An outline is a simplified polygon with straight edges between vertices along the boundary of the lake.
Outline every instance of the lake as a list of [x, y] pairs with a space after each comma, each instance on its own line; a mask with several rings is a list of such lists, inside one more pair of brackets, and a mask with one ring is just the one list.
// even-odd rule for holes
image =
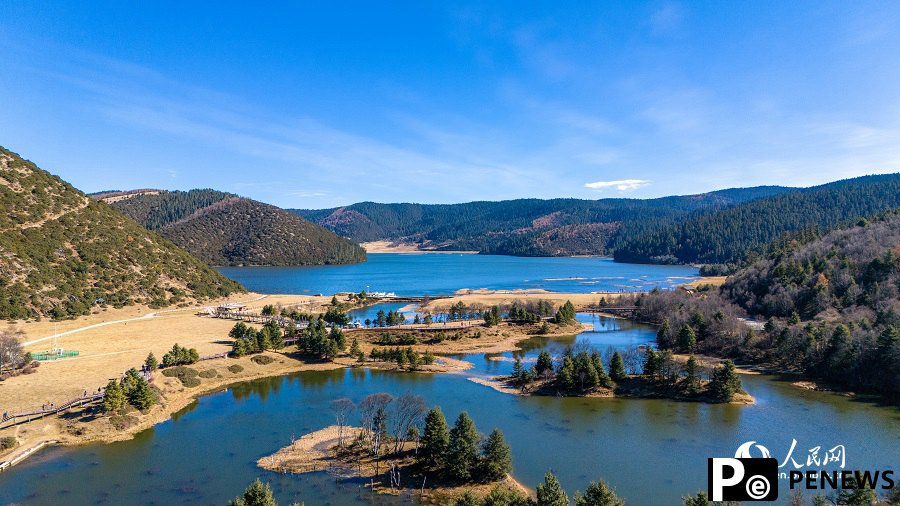
[[[848, 469], [893, 469], [900, 454], [900, 412], [833, 394], [801, 390], [775, 378], [761, 375], [742, 375], [744, 386], [758, 401], [752, 406], [715, 405], [658, 400], [522, 397], [501, 393], [467, 379], [509, 373], [514, 356], [530, 362], [544, 348], [555, 354], [583, 340], [600, 351], [653, 344], [656, 329], [631, 322], [578, 314], [580, 321], [593, 323], [593, 331], [566, 338], [535, 338], [524, 342], [520, 351], [495, 355], [476, 354], [463, 356], [475, 366], [461, 373], [432, 375], [359, 369], [301, 373], [236, 384], [226, 390], [204, 396], [171, 419], [125, 442], [69, 448], [47, 448], [0, 476], [0, 504], [224, 504], [258, 476], [271, 483], [281, 504], [304, 500], [309, 505], [378, 504], [412, 504], [412, 497], [372, 496], [356, 480], [338, 479], [327, 474], [283, 475], [257, 469], [254, 461], [290, 443], [292, 438], [334, 423], [327, 406], [333, 398], [348, 397], [358, 402], [369, 393], [386, 392], [396, 396], [406, 392], [422, 395], [430, 406], [440, 405], [451, 422], [462, 409], [468, 411], [483, 434], [497, 427], [503, 430], [512, 449], [515, 477], [533, 489], [552, 468], [570, 494], [601, 477], [632, 505], [677, 505], [681, 496], [707, 488], [707, 457], [729, 457], [747, 440], [766, 445], [781, 462], [794, 438], [798, 444], [794, 457], [804, 463], [809, 448], [845, 445]], [[372, 273], [387, 268], [377, 263], [407, 259], [434, 293], [454, 284], [454, 276], [435, 269], [437, 265], [467, 265], [478, 273], [491, 271], [479, 263], [501, 266], [496, 257], [435, 255], [373, 256]], [[300, 279], [316, 280], [315, 291], [330, 292], [350, 282], [341, 270], [361, 267], [309, 268], [317, 274], [302, 274], [302, 269], [283, 270], [290, 279], [247, 287], [266, 293], [301, 289]], [[556, 271], [541, 278], [556, 278], [563, 265], [583, 265], [584, 271], [571, 270], [568, 276], [590, 278], [605, 268], [628, 270], [630, 279], [648, 275], [662, 280], [676, 272], [647, 266], [610, 265], [602, 259], [546, 259], [543, 269]], [[371, 289], [411, 293], [413, 276], [400, 267], [393, 277], [387, 275]], [[516, 288], [514, 271], [503, 271], [504, 285], [486, 277], [458, 286]], [[264, 282], [259, 269], [240, 269], [255, 273], [245, 278]], [[786, 482], [782, 481], [781, 503], [787, 503]], [[392, 278], [408, 283], [405, 288], [389, 283]], [[321, 272], [337, 273], [330, 279]]]
[[368, 262], [351, 265], [299, 267], [222, 267], [217, 269], [228, 277], [238, 281], [251, 291], [263, 293], [305, 294], [371, 291], [394, 292], [398, 295], [407, 296], [450, 294], [461, 288], [502, 290], [521, 289], [542, 289], [559, 292], [589, 293], [594, 292], [642, 291], [658, 287], [666, 288], [698, 278], [698, 269], [688, 266], [643, 265], [618, 263], [606, 258], [526, 257], [462, 254], [384, 254], [368, 254]]

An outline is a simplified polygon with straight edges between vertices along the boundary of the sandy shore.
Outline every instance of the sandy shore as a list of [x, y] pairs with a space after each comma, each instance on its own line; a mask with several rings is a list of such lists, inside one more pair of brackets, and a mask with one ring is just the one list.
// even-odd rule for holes
[[441, 254], [477, 254], [477, 251], [448, 251], [429, 249], [429, 246], [416, 243], [410, 243], [386, 241], [373, 241], [360, 243], [367, 253], [397, 253], [420, 254], [430, 253]]
[[[515, 490], [525, 495], [531, 495], [531, 491], [508, 474], [505, 479], [489, 484], [476, 483], [461, 485], [434, 482], [434, 477], [423, 475], [415, 462], [413, 443], [403, 442], [400, 454], [383, 456], [377, 463], [365, 452], [338, 449], [340, 427], [333, 425], [304, 435], [271, 455], [260, 458], [257, 462], [258, 467], [279, 473], [307, 473], [327, 470], [340, 476], [364, 477], [373, 491], [384, 494], [398, 494], [402, 491], [414, 492], [424, 504], [446, 505], [467, 491], [478, 497], [487, 495], [491, 489], [498, 486]], [[385, 472], [392, 464], [397, 466], [403, 479], [400, 489], [390, 487], [383, 482]], [[360, 427], [345, 426], [343, 430], [345, 447], [350, 447], [354, 438], [362, 432]]]
[[452, 305], [460, 302], [471, 307], [489, 307], [495, 305], [507, 305], [517, 301], [524, 302], [536, 302], [543, 300], [550, 302], [555, 305], [560, 305], [570, 300], [577, 309], [582, 309], [595, 306], [602, 298], [611, 301], [619, 297], [620, 293], [564, 293], [550, 292], [543, 290], [495, 290], [473, 289], [462, 289], [456, 291], [452, 297], [437, 299], [430, 302], [423, 308], [435, 312], [444, 311]]
[[[336, 464], [333, 454], [330, 450], [339, 444], [340, 426], [334, 425], [305, 435], [271, 455], [260, 458], [257, 462], [258, 467], [272, 471], [284, 473], [301, 473], [314, 472], [328, 469]], [[362, 431], [360, 427], [344, 426], [343, 431], [345, 444], [357, 437]]]

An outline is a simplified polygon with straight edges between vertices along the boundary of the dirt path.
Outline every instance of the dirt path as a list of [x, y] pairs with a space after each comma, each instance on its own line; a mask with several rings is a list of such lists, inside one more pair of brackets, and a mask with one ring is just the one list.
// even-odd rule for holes
[[[103, 322], [89, 325], [66, 331], [57, 333], [22, 343], [23, 348], [56, 338], [106, 326], [111, 325], [151, 319], [163, 314], [188, 311], [197, 311], [202, 306], [191, 306], [193, 307], [166, 310], [151, 312], [137, 317]], [[259, 301], [269, 297], [268, 295], [262, 295], [256, 298], [242, 302], [247, 303]]]

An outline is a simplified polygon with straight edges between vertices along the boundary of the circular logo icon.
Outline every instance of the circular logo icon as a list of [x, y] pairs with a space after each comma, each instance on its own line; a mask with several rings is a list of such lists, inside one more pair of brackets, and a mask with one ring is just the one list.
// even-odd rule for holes
[[752, 454], [752, 448], [755, 447], [759, 452], [758, 457], [765, 458], [770, 458], [770, 452], [765, 446], [758, 444], [754, 441], [748, 441], [739, 446], [735, 454], [735, 458], [753, 458], [758, 456]]
[[746, 492], [752, 499], [757, 500], [761, 499], [767, 496], [770, 490], [771, 485], [765, 477], [758, 475], [754, 475], [749, 478], [746, 483]]

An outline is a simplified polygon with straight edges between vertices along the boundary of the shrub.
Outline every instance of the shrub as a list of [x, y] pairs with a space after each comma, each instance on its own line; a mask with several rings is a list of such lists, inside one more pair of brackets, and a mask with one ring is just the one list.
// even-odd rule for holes
[[7, 450], [15, 447], [19, 444], [15, 437], [4, 437], [0, 439], [0, 450]]
[[236, 374], [243, 371], [244, 369], [241, 365], [235, 364], [231, 364], [233, 365], [229, 365], [227, 369], [232, 373]]
[[186, 378], [181, 378], [182, 385], [186, 387], [191, 388], [199, 386], [201, 383], [200, 379], [196, 377], [190, 377]]
[[218, 373], [215, 369], [206, 369], [208, 370], [204, 370], [199, 373], [199, 377], [208, 379], [217, 377]]
[[252, 361], [260, 365], [266, 365], [271, 363], [275, 361], [272, 357], [265, 355], [258, 355], [251, 358]]
[[195, 369], [183, 366], [177, 366], [169, 368], [163, 370], [163, 375], [169, 377], [177, 377], [185, 387], [194, 387], [200, 385], [199, 375], [198, 371]]

